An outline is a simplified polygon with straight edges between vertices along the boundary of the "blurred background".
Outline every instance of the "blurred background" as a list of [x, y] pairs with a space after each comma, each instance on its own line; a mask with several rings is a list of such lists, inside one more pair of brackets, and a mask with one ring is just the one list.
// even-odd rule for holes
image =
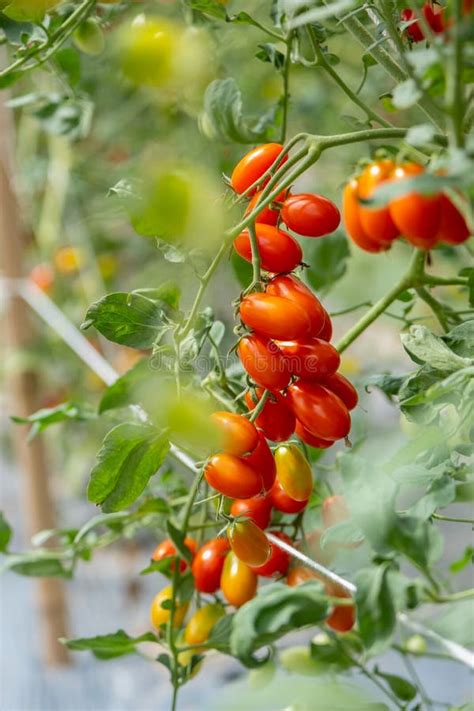
[[[239, 213], [225, 211], [223, 175], [229, 175], [234, 164], [249, 148], [214, 136], [203, 118], [203, 90], [212, 79], [234, 77], [242, 96], [244, 114], [251, 125], [263, 116], [268, 118], [267, 139], [278, 139], [280, 117], [275, 109], [282, 92], [282, 79], [262, 48], [269, 40], [258, 27], [220, 22], [206, 23], [204, 42], [196, 48], [203, 71], [178, 90], [133, 86], [122, 71], [119, 35], [124, 20], [124, 8], [105, 6], [105, 48], [99, 56], [89, 56], [75, 43], [66, 43], [59, 61], [27, 76], [1, 95], [1, 158], [17, 191], [17, 204], [3, 191], [0, 204], [17, 233], [7, 235], [16, 245], [12, 259], [21, 260], [21, 273], [40, 288], [78, 329], [90, 304], [107, 293], [154, 287], [166, 280], [176, 281], [182, 288], [184, 309], [191, 304], [198, 284], [193, 269], [209, 258], [199, 253], [191, 260], [178, 249], [157, 248], [155, 240], [135, 232], [120, 196], [131, 180], [146, 184], [157, 169], [185, 165], [193, 196], [187, 214], [192, 249], [215, 249], [215, 235]], [[96, 552], [91, 562], [79, 562], [75, 579], [55, 584], [9, 573], [1, 577], [2, 710], [7, 711], [130, 711], [168, 708], [170, 691], [165, 668], [134, 656], [102, 663], [88, 655], [66, 656], [45, 633], [45, 618], [67, 637], [83, 637], [124, 628], [131, 635], [148, 629], [148, 603], [161, 585], [154, 576], [139, 577], [157, 541], [151, 530]], [[91, 423], [58, 423], [30, 445], [24, 445], [28, 427], [12, 424], [10, 417], [72, 401], [98, 406], [105, 384], [83, 364], [62, 336], [25, 305], [21, 310], [20, 344], [7, 348], [2, 359], [1, 482], [2, 510], [14, 530], [11, 550], [26, 550], [38, 519], [57, 527], [79, 527], [95, 513], [84, 497], [88, 476], [112, 415]], [[351, 438], [367, 454], [394, 449], [411, 436], [410, 427], [381, 392], [363, 390], [370, 376], [387, 371], [403, 374], [414, 367], [399, 342], [405, 304], [397, 301], [389, 316], [381, 317], [344, 355], [341, 371], [358, 385], [362, 396]], [[378, 298], [405, 271], [409, 247], [398, 242], [390, 252], [373, 257], [349, 245], [342, 230], [329, 238], [301, 241], [308, 266], [305, 277], [334, 315]], [[250, 708], [274, 710], [288, 691], [287, 707], [297, 708], [295, 685], [283, 685], [284, 671], [272, 683], [278, 691], [275, 697], [249, 686], [247, 677], [233, 660], [210, 658], [205, 671], [182, 691], [181, 710]], [[363, 119], [321, 69], [292, 66], [288, 136], [301, 131], [323, 134], [347, 131]], [[341, 188], [359, 159], [368, 157], [374, 146], [355, 145], [331, 150], [296, 184], [299, 190], [321, 193], [341, 205]], [[223, 351], [233, 342], [233, 300], [249, 279], [247, 265], [235, 256], [221, 266], [204, 299], [226, 327]], [[459, 664], [422, 661], [418, 670], [432, 696], [456, 704], [469, 701], [472, 689], [468, 673]], [[329, 41], [330, 52], [341, 59], [337, 69], [351, 87], [357, 88], [363, 74], [359, 50], [346, 35], [335, 34]], [[95, 332], [84, 332], [91, 345], [121, 374], [141, 357], [140, 352], [108, 342]], [[456, 274], [467, 258], [467, 251], [442, 247], [434, 253], [437, 274]], [[145, 10], [181, 22], [180, 11], [173, 2], [135, 3], [125, 12], [126, 20]], [[368, 68], [362, 93], [372, 105], [388, 90], [387, 80], [377, 67]], [[444, 525], [446, 560], [458, 560], [467, 547], [461, 529]], [[268, 24], [268, 3], [230, 1], [228, 12], [246, 11]], [[333, 682], [325, 678], [298, 680], [298, 693], [306, 698]], [[353, 324], [362, 310], [334, 316], [335, 341]], [[360, 687], [331, 708], [366, 706], [364, 689]], [[409, 314], [437, 332], [437, 324], [425, 305], [418, 306]], [[458, 620], [449, 633], [468, 645], [474, 629]], [[208, 190], [217, 194], [215, 217], [205, 208]], [[27, 400], [15, 376], [28, 371], [29, 383]], [[47, 480], [53, 510], [46, 499], [33, 501]], [[454, 287], [442, 293], [454, 307], [461, 297]], [[7, 281], [0, 288], [5, 311], [9, 297]], [[389, 663], [395, 674], [401, 661], [393, 656]], [[2, 23], [5, 34], [15, 29]], [[172, 206], [179, 216], [182, 203]]]

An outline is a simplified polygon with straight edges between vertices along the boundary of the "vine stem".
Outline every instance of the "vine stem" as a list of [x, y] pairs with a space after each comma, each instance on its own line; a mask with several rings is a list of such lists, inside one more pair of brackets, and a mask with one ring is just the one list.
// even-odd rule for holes
[[448, 516], [435, 513], [433, 513], [432, 518], [443, 521], [460, 523], [474, 525], [474, 519], [465, 518], [459, 517]]
[[252, 282], [248, 290], [260, 284], [261, 280], [261, 260], [256, 231], [255, 221], [249, 224], [248, 229], [251, 247], [252, 263], [253, 274], [252, 277]]
[[464, 116], [464, 97], [462, 80], [463, 62], [462, 0], [454, 0], [453, 4], [454, 16], [454, 23], [450, 30], [452, 41], [451, 48], [452, 56], [449, 69], [447, 72], [446, 101], [451, 119], [451, 129], [453, 145], [457, 148], [462, 148], [464, 144], [463, 126]]
[[249, 418], [249, 422], [254, 422], [262, 411], [267, 400], [270, 394], [269, 390], [265, 390], [255, 408], [253, 409]]
[[438, 321], [444, 332], [446, 332], [449, 330], [449, 326], [448, 321], [445, 314], [445, 311], [442, 304], [430, 294], [426, 288], [420, 286], [416, 290], [416, 292], [420, 298], [422, 300], [429, 306], [436, 317]]
[[425, 253], [421, 250], [416, 250], [413, 255], [411, 262], [407, 271], [395, 285], [368, 310], [362, 317], [342, 338], [336, 346], [337, 350], [341, 353], [391, 305], [403, 291], [417, 283], [423, 274], [423, 270], [425, 258]]
[[291, 57], [293, 38], [293, 32], [290, 31], [286, 39], [286, 50], [285, 61], [283, 71], [283, 84], [282, 107], [283, 111], [280, 140], [283, 144], [286, 137], [288, 119], [289, 97], [289, 79], [291, 63]]

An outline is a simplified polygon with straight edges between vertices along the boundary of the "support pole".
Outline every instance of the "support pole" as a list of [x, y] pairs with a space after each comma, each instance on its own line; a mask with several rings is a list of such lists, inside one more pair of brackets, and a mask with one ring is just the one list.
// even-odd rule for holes
[[[14, 186], [14, 172], [12, 156], [15, 135], [11, 111], [5, 106], [7, 92], [3, 92], [0, 102], [0, 248], [2, 273], [7, 279], [14, 279], [22, 276], [23, 251], [26, 243], [25, 232], [20, 219], [20, 213]], [[27, 444], [27, 428], [15, 425], [12, 433], [15, 452], [22, 473], [21, 498], [26, 530], [30, 536], [41, 530], [55, 528], [55, 517], [48, 473], [44, 440], [40, 437]], [[42, 632], [42, 654], [46, 663], [51, 665], [66, 664], [70, 661], [67, 649], [57, 641], [59, 637], [67, 637], [65, 592], [63, 581], [56, 578], [39, 578], [36, 582], [36, 599]], [[7, 295], [3, 333], [6, 347], [11, 351], [27, 350], [31, 353], [34, 348], [34, 336], [27, 304], [16, 294]], [[38, 409], [38, 377], [35, 372], [20, 369], [8, 374], [9, 412], [21, 416], [27, 416]]]

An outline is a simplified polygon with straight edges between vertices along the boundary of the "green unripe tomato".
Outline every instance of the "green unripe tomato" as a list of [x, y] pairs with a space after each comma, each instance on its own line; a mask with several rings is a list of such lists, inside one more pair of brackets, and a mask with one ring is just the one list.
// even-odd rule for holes
[[76, 30], [73, 35], [73, 40], [78, 49], [86, 54], [94, 56], [101, 54], [103, 52], [105, 45], [105, 40], [103, 31], [97, 21], [92, 18], [87, 18]]
[[289, 672], [304, 675], [312, 676], [321, 673], [321, 665], [311, 657], [311, 653], [309, 648], [305, 646], [294, 646], [282, 651], [279, 656], [280, 662], [282, 667]]
[[119, 38], [119, 47], [121, 54], [121, 62], [123, 71], [126, 77], [135, 84], [156, 87], [163, 87], [168, 86], [173, 82], [175, 57], [182, 33], [181, 28], [175, 23], [165, 18], [148, 18], [141, 13], [131, 23], [122, 29]]
[[409, 637], [405, 642], [404, 646], [406, 650], [412, 654], [422, 655], [426, 652], [427, 648], [427, 644], [425, 639], [420, 635], [416, 634]]

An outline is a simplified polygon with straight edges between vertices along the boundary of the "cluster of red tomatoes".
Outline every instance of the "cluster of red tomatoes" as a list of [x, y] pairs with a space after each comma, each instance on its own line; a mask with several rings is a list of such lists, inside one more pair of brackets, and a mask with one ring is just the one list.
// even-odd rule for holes
[[[278, 224], [282, 221], [286, 227], [298, 235], [306, 237], [321, 237], [336, 230], [340, 222], [340, 214], [338, 208], [328, 199], [320, 195], [307, 193], [291, 195], [288, 190], [283, 190], [272, 205], [262, 208], [255, 221], [255, 229], [262, 269], [271, 273], [287, 273], [292, 271], [302, 262], [302, 251], [298, 242], [286, 231], [279, 229]], [[268, 143], [260, 146], [246, 154], [234, 169], [231, 178], [231, 185], [237, 194], [246, 194], [250, 199], [246, 212], [248, 214], [256, 209], [260, 200], [265, 181], [257, 188], [252, 187], [278, 159], [283, 164], [288, 157], [279, 158], [284, 147], [277, 143]], [[252, 261], [251, 242], [248, 230], [244, 230], [233, 242], [236, 252], [247, 261]]]
[[[445, 8], [435, 2], [425, 2], [421, 9], [421, 13], [427, 25], [433, 34], [442, 34], [449, 28], [452, 22], [445, 14]], [[417, 18], [417, 13], [411, 8], [404, 8], [401, 13], [401, 21], [410, 23], [406, 28], [406, 33], [412, 42], [416, 43], [425, 39], [425, 33], [421, 23]], [[463, 0], [463, 15], [469, 15], [473, 9], [473, 0]]]
[[374, 253], [388, 250], [395, 239], [402, 236], [417, 248], [429, 250], [439, 243], [457, 245], [469, 239], [470, 231], [464, 217], [448, 196], [443, 193], [427, 194], [412, 192], [393, 199], [384, 207], [372, 207], [362, 202], [371, 198], [378, 186], [389, 181], [398, 181], [411, 178], [423, 173], [424, 169], [421, 165], [411, 162], [399, 164], [390, 159], [380, 159], [372, 162], [365, 167], [359, 175], [351, 179], [344, 188], [343, 197], [343, 213], [346, 231], [355, 244], [366, 251]]
[[[269, 496], [258, 496], [245, 500], [237, 499], [232, 502], [230, 512], [234, 518], [227, 530], [227, 536], [210, 539], [199, 548], [195, 540], [187, 537], [184, 542], [191, 555], [191, 570], [196, 591], [205, 595], [214, 595], [220, 591], [226, 603], [238, 608], [253, 598], [256, 594], [259, 575], [265, 578], [274, 577], [285, 579], [289, 586], [299, 585], [309, 579], [322, 580], [328, 595], [341, 598], [350, 598], [349, 594], [336, 584], [322, 579], [315, 573], [300, 565], [290, 566], [290, 557], [288, 553], [269, 542], [263, 530], [271, 523], [272, 507], [277, 508]], [[200, 606], [186, 624], [182, 636], [187, 645], [201, 645], [207, 640], [214, 625], [226, 613], [223, 604], [219, 601]], [[163, 602], [171, 598], [173, 587], [167, 586], [161, 590], [153, 600], [150, 613], [153, 626], [159, 631], [170, 620], [170, 610]], [[339, 632], [345, 632], [351, 629], [355, 622], [355, 609], [353, 605], [335, 605], [326, 621], [326, 625]], [[332, 496], [323, 501], [322, 512], [323, 523], [326, 528], [347, 518], [348, 514], [344, 500], [339, 496]], [[309, 465], [295, 445], [288, 445], [288, 451], [276, 455], [277, 464], [283, 460], [285, 467], [279, 467], [280, 474], [286, 467], [288, 476], [288, 459], [295, 457], [292, 467], [302, 467], [304, 474], [311, 476]], [[151, 558], [155, 561], [170, 560], [172, 572], [176, 563], [176, 548], [169, 538], [157, 546]], [[173, 621], [176, 628], [182, 627], [189, 604], [177, 601]], [[292, 545], [292, 539], [281, 531], [272, 531], [273, 535]], [[181, 573], [187, 569], [187, 563], [181, 559], [179, 564]]]

